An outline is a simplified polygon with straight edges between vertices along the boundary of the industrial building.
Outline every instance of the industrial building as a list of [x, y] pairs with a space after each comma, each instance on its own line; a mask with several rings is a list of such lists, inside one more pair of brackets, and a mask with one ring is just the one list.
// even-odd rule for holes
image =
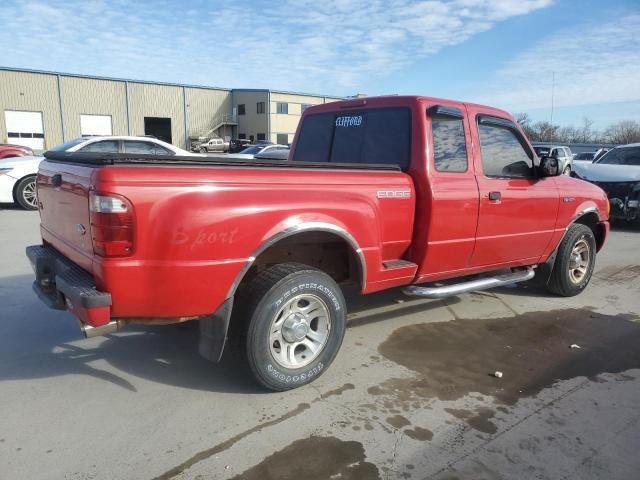
[[180, 147], [189, 149], [191, 141], [204, 137], [217, 136], [225, 139], [242, 138], [253, 140], [265, 140], [285, 144], [292, 141], [302, 112], [309, 106], [341, 100], [337, 97], [261, 89], [233, 89], [164, 83], [7, 68], [0, 68], [0, 143], [22, 144], [40, 151], [81, 136], [92, 135], [151, 135]]

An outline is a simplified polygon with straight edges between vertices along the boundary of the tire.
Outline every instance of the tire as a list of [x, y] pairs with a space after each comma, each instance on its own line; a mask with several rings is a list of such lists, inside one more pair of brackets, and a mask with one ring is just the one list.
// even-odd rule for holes
[[589, 227], [581, 224], [573, 224], [569, 228], [559, 246], [552, 272], [547, 286], [548, 290], [560, 296], [569, 297], [577, 295], [585, 289], [591, 278], [595, 266], [596, 244], [594, 233]]
[[36, 192], [36, 175], [32, 175], [23, 178], [15, 185], [14, 195], [16, 203], [22, 208], [26, 210], [37, 210], [38, 206]]
[[207, 149], [204, 147], [200, 147], [200, 153], [204, 153], [203, 154], [207, 153]]
[[282, 263], [271, 267], [256, 275], [239, 294], [238, 303], [247, 322], [245, 344], [248, 364], [257, 381], [265, 388], [275, 391], [289, 390], [309, 383], [326, 371], [336, 356], [342, 343], [346, 326], [346, 311], [344, 298], [340, 289], [333, 279], [324, 272], [302, 264], [292, 263]]
[[564, 175], [570, 176], [571, 174], [571, 166], [566, 166], [562, 173]]

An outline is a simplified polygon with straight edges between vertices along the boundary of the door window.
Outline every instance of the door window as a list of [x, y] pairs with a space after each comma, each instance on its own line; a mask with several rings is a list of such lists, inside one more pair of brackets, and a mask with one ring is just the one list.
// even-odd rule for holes
[[88, 152], [111, 153], [118, 153], [118, 142], [114, 140], [106, 140], [102, 141], [97, 141], [89, 144], [81, 148], [77, 151], [84, 152]]
[[484, 173], [487, 177], [504, 178], [528, 178], [533, 177], [533, 171], [532, 160], [522, 144], [522, 140], [518, 138], [512, 129], [502, 125], [486, 124], [478, 124], [481, 148], [481, 154]]
[[463, 119], [445, 115], [432, 114], [431, 118], [432, 122], [433, 142], [435, 169], [441, 172], [463, 172], [467, 171], [468, 163], [465, 137]]

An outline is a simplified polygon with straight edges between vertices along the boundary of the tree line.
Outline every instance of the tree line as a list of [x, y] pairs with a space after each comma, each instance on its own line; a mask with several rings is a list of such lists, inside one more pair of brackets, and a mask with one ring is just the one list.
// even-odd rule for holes
[[587, 117], [583, 118], [582, 123], [578, 126], [571, 125], [562, 127], [546, 121], [533, 122], [528, 113], [518, 113], [514, 117], [532, 142], [573, 143], [601, 143], [624, 144], [640, 142], [640, 122], [632, 120], [624, 120], [610, 125], [601, 131], [593, 128], [594, 121]]

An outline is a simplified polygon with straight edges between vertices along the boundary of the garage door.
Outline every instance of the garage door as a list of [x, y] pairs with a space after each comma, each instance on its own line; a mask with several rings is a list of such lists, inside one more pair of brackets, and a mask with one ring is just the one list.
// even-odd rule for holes
[[110, 115], [80, 115], [81, 127], [81, 136], [105, 136], [112, 135], [112, 120]]
[[44, 137], [42, 117], [42, 112], [16, 111], [5, 111], [5, 118], [7, 134], [7, 139], [8, 143], [16, 144], [26, 146], [36, 150], [44, 150]]

